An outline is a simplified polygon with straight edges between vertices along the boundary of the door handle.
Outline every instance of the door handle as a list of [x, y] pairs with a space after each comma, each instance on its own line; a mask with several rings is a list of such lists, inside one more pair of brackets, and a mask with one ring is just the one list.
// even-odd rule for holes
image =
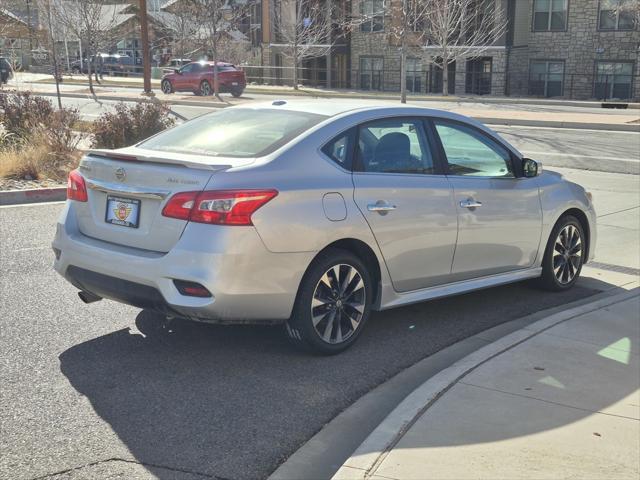
[[387, 213], [396, 209], [397, 207], [394, 205], [392, 205], [385, 201], [380, 200], [373, 204], [369, 204], [367, 207], [368, 211], [373, 212], [377, 212], [382, 215], [386, 215]]
[[464, 208], [468, 208], [470, 209], [480, 207], [482, 206], [482, 203], [473, 199], [466, 199], [468, 200], [460, 201], [460, 206]]

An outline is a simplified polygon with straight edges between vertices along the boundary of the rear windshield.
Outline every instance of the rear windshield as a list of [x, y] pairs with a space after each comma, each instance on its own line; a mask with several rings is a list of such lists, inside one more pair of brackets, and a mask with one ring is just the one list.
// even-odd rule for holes
[[226, 109], [214, 113], [202, 116], [159, 134], [141, 143], [138, 147], [150, 150], [229, 157], [255, 157], [269, 154], [328, 117], [325, 116], [297, 111], [263, 109], [259, 110], [247, 109]]

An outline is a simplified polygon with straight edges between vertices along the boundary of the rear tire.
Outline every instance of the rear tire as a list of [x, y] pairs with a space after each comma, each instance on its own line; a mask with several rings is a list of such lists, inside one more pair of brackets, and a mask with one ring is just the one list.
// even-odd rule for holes
[[547, 290], [559, 292], [564, 291], [572, 287], [579, 277], [584, 260], [584, 256], [586, 252], [586, 240], [583, 226], [577, 218], [571, 215], [565, 215], [558, 220], [551, 233], [546, 247], [542, 265], [543, 271], [538, 285]]
[[334, 355], [348, 348], [357, 340], [368, 319], [373, 296], [372, 280], [367, 267], [358, 257], [348, 251], [340, 249], [330, 249], [318, 256], [312, 263], [302, 279], [291, 317], [285, 325], [288, 338], [296, 347], [322, 355]]
[[244, 89], [241, 88], [231, 89], [231, 94], [233, 97], [238, 98], [243, 94]]

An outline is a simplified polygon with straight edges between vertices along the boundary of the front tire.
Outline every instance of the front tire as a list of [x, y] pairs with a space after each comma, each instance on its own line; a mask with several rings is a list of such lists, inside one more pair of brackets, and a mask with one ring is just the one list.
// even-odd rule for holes
[[199, 92], [201, 96], [210, 96], [212, 93], [212, 89], [210, 84], [207, 80], [203, 80], [200, 84]]
[[339, 249], [329, 249], [315, 259], [303, 277], [291, 317], [286, 324], [286, 333], [291, 342], [298, 347], [317, 354], [328, 355], [336, 354], [348, 348], [356, 341], [368, 319], [373, 296], [372, 280], [367, 267], [358, 257], [347, 251]]
[[584, 260], [586, 249], [585, 233], [582, 225], [578, 219], [571, 215], [564, 215], [556, 224], [551, 234], [546, 247], [542, 266], [543, 272], [539, 282], [542, 288], [551, 291], [563, 291], [572, 287], [579, 277]]
[[170, 81], [168, 80], [163, 80], [161, 84], [161, 89], [164, 94], [170, 94], [174, 92], [173, 87]]

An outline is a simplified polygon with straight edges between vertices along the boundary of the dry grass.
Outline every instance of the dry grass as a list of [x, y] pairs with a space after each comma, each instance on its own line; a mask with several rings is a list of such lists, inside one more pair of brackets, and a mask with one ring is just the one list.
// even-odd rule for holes
[[51, 153], [49, 146], [42, 142], [35, 142], [27, 145], [12, 147], [0, 150], [0, 178], [27, 179], [49, 179], [64, 182], [69, 171], [76, 167], [80, 159], [81, 153], [59, 154]]

